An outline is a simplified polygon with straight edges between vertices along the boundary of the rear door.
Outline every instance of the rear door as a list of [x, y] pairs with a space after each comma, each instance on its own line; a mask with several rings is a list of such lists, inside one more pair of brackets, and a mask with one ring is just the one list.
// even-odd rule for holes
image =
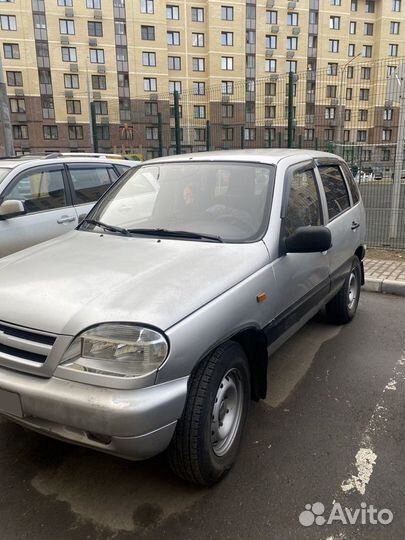
[[318, 160], [318, 167], [319, 177], [324, 189], [326, 200], [328, 225], [332, 235], [332, 246], [328, 252], [331, 276], [332, 289], [336, 290], [342, 286], [345, 278], [350, 271], [353, 257], [357, 248], [360, 244], [361, 220], [359, 199], [354, 205], [341, 164], [339, 161]]
[[106, 163], [87, 163], [80, 162], [76, 163], [70, 163], [66, 165], [71, 183], [73, 202], [75, 206], [77, 215], [79, 222], [87, 215], [97, 201], [118, 177], [118, 173], [115, 169], [112, 164]]
[[20, 173], [7, 187], [3, 195], [4, 200], [20, 200], [24, 202], [26, 214], [0, 221], [0, 257], [17, 251], [60, 235], [74, 228], [77, 224], [77, 217], [70, 198], [70, 194], [66, 187], [66, 179], [63, 165], [46, 165], [32, 168]]

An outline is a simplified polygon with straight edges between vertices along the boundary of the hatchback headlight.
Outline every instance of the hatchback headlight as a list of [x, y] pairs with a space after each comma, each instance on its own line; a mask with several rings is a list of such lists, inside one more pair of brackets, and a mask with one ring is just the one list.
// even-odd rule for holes
[[64, 354], [61, 365], [74, 370], [117, 377], [141, 377], [156, 371], [166, 358], [168, 351], [168, 344], [164, 336], [156, 330], [128, 324], [116, 324], [109, 323], [96, 326], [85, 331], [77, 336]]

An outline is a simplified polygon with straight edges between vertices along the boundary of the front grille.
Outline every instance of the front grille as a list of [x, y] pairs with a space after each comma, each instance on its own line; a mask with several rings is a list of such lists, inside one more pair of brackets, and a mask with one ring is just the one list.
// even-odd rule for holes
[[51, 351], [56, 338], [55, 336], [16, 326], [2, 322], [0, 324], [0, 359], [17, 362], [34, 363], [38, 365], [44, 364]]

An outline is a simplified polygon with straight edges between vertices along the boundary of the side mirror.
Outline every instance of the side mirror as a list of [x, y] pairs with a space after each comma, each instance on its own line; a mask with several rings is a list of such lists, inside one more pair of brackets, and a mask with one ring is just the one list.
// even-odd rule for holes
[[327, 227], [321, 226], [306, 226], [302, 227], [298, 227], [292, 235], [285, 239], [285, 253], [309, 253], [322, 252], [327, 250], [332, 246], [331, 237], [331, 232]]
[[26, 213], [26, 211], [23, 202], [18, 200], [4, 200], [0, 205], [0, 219], [6, 219], [21, 215]]

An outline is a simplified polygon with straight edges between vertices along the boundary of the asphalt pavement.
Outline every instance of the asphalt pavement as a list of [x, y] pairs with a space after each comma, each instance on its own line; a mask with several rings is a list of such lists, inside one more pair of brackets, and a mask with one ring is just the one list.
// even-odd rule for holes
[[356, 320], [344, 327], [330, 326], [320, 314], [270, 358], [268, 399], [252, 406], [243, 445], [236, 466], [220, 484], [210, 490], [190, 486], [171, 475], [163, 456], [140, 463], [133, 463], [42, 437], [4, 420], [0, 424], [0, 540], [166, 539], [353, 540], [403, 540], [405, 527], [405, 428], [404, 411], [405, 367], [405, 298], [363, 292]]

